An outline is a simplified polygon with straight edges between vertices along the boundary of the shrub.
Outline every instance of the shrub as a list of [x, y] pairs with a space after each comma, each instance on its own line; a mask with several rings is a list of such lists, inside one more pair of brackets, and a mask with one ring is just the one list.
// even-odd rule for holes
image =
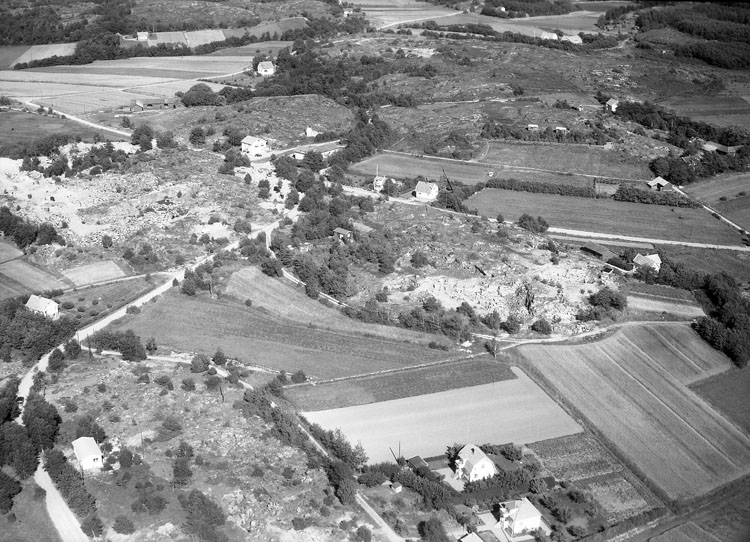
[[544, 319], [539, 319], [532, 324], [531, 328], [532, 330], [543, 334], [548, 335], [552, 333], [552, 328], [548, 321]]
[[174, 386], [170, 377], [166, 375], [162, 375], [154, 379], [154, 383], [155, 383], [167, 390], [173, 390]]
[[181, 388], [186, 391], [194, 391], [196, 387], [195, 384], [194, 380], [191, 378], [186, 378], [182, 380]]
[[131, 534], [135, 532], [135, 527], [132, 521], [123, 515], [120, 515], [115, 518], [115, 521], [112, 527], [117, 533], [124, 534]]
[[294, 373], [293, 373], [291, 377], [291, 381], [294, 383], [301, 383], [306, 382], [307, 378], [305, 374], [302, 370], [299, 370]]

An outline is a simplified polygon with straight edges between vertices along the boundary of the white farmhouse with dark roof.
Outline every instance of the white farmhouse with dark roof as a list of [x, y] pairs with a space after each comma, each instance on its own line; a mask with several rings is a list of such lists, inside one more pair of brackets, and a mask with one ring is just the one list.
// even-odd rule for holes
[[33, 312], [54, 320], [59, 317], [59, 307], [57, 303], [50, 299], [32, 294], [29, 298], [26, 304], [26, 308]]

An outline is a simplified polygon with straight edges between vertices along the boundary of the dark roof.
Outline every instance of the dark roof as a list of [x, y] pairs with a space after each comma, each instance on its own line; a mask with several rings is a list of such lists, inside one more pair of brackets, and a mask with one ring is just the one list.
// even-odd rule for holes
[[612, 258], [616, 256], [612, 251], [602, 246], [592, 242], [584, 244], [581, 248], [582, 251], [585, 251], [595, 255], [605, 261], [607, 261]]
[[421, 467], [429, 468], [428, 463], [420, 456], [415, 456], [406, 460], [407, 462], [412, 468], [417, 469]]

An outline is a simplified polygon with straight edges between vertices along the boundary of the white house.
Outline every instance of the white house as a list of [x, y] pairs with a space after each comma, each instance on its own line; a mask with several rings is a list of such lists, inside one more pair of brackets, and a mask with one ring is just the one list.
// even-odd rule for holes
[[59, 307], [57, 303], [50, 299], [32, 294], [25, 305], [28, 310], [54, 320], [59, 317]]
[[561, 126], [557, 126], [555, 127], [554, 128], [554, 132], [557, 133], [567, 133], [568, 131], [569, 130], [565, 127]]
[[513, 538], [527, 534], [542, 528], [542, 515], [526, 497], [521, 500], [508, 501], [500, 504], [500, 518], [499, 523], [507, 535], [511, 538]]
[[305, 133], [305, 137], [309, 138], [313, 138], [318, 135], [319, 135], [320, 132], [316, 130], [311, 127], [307, 127]]
[[241, 141], [241, 151], [251, 157], [261, 157], [270, 154], [270, 149], [266, 140], [256, 137], [248, 135]]
[[540, 36], [540, 39], [545, 40], [553, 40], [557, 41], [559, 36], [555, 33], [543, 31]]
[[527, 124], [526, 129], [528, 131], [538, 131], [539, 129], [539, 125], [537, 124]]
[[143, 32], [138, 32], [136, 33], [136, 37], [137, 41], [141, 42], [142, 41], [148, 41], [149, 37], [149, 33], [150, 32], [147, 31]]
[[641, 267], [647, 267], [653, 269], [657, 273], [659, 273], [662, 262], [660, 257], [658, 254], [644, 255], [639, 253], [633, 260], [634, 264]]
[[667, 191], [671, 190], [672, 186], [670, 182], [666, 180], [659, 176], [646, 183], [651, 190], [662, 191]]
[[416, 186], [414, 191], [414, 195], [417, 199], [427, 201], [431, 201], [435, 200], [438, 196], [439, 189], [436, 183], [429, 182], [419, 181]]
[[619, 101], [613, 98], [611, 98], [606, 102], [605, 107], [606, 109], [613, 113], [615, 112], [619, 104]]
[[103, 464], [101, 450], [93, 437], [80, 437], [72, 442], [73, 448], [80, 467], [84, 470], [98, 470], [102, 468]]
[[257, 69], [257, 73], [262, 76], [271, 76], [275, 74], [276, 68], [272, 61], [263, 61], [258, 64]]
[[468, 444], [459, 451], [456, 461], [456, 477], [461, 478], [461, 477], [470, 482], [490, 478], [496, 474], [496, 469], [495, 465], [483, 451], [479, 447], [472, 444]]

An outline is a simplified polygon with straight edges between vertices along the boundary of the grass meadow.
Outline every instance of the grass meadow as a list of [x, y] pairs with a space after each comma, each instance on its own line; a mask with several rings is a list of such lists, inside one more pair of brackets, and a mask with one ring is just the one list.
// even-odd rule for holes
[[578, 345], [524, 345], [514, 353], [528, 360], [565, 399], [588, 419], [621, 454], [670, 499], [680, 501], [693, 499], [747, 474], [750, 469], [750, 438], [684, 384], [727, 368], [730, 362], [722, 355], [711, 349], [683, 323], [652, 328], [644, 326], [630, 327], [598, 342]]
[[22, 260], [13, 260], [0, 265], [0, 281], [6, 278], [21, 284], [29, 291], [35, 291], [40, 292], [46, 290], [67, 288], [69, 286], [55, 276]]
[[98, 133], [110, 139], [118, 139], [117, 135], [110, 132], [100, 131], [66, 119], [17, 111], [0, 112], [0, 146], [28, 143], [32, 141], [48, 135], [60, 134], [69, 135], [80, 135], [84, 141], [93, 140], [94, 135]]
[[378, 375], [369, 376], [313, 385], [305, 384], [288, 388], [285, 392], [286, 397], [293, 401], [300, 410], [313, 411], [347, 407], [445, 391], [448, 390], [513, 379], [517, 378], [508, 364], [494, 360], [487, 355], [479, 357]]
[[720, 374], [696, 383], [691, 387], [695, 391], [727, 416], [746, 432], [750, 433], [750, 396], [747, 392], [750, 388], [750, 370], [745, 369], [732, 369]]
[[711, 179], [690, 184], [686, 188], [686, 192], [712, 207], [732, 221], [750, 231], [750, 174], [746, 173], [721, 175]]
[[526, 213], [536, 216], [542, 216], [552, 227], [583, 231], [656, 239], [723, 245], [741, 245], [741, 238], [739, 233], [704, 210], [614, 201], [609, 199], [597, 199], [541, 194], [495, 189], [484, 189], [467, 200], [466, 205], [471, 209], [476, 209], [482, 216], [495, 217], [500, 213], [507, 220], [516, 221], [521, 215]]
[[62, 274], [78, 286], [120, 278], [126, 276], [125, 272], [113, 261], [109, 260], [98, 262], [67, 269], [62, 271]]
[[212, 355], [220, 346], [228, 357], [277, 370], [285, 370], [290, 373], [300, 369], [315, 380], [363, 374], [454, 358], [458, 356], [406, 342], [383, 339], [351, 332], [324, 330], [310, 324], [306, 325], [277, 316], [261, 308], [249, 308], [230, 301], [216, 300], [201, 296], [193, 298], [170, 292], [157, 301], [144, 307], [141, 314], [127, 316], [113, 325], [118, 329], [132, 329], [142, 337], [154, 337], [160, 348], [200, 353]]

